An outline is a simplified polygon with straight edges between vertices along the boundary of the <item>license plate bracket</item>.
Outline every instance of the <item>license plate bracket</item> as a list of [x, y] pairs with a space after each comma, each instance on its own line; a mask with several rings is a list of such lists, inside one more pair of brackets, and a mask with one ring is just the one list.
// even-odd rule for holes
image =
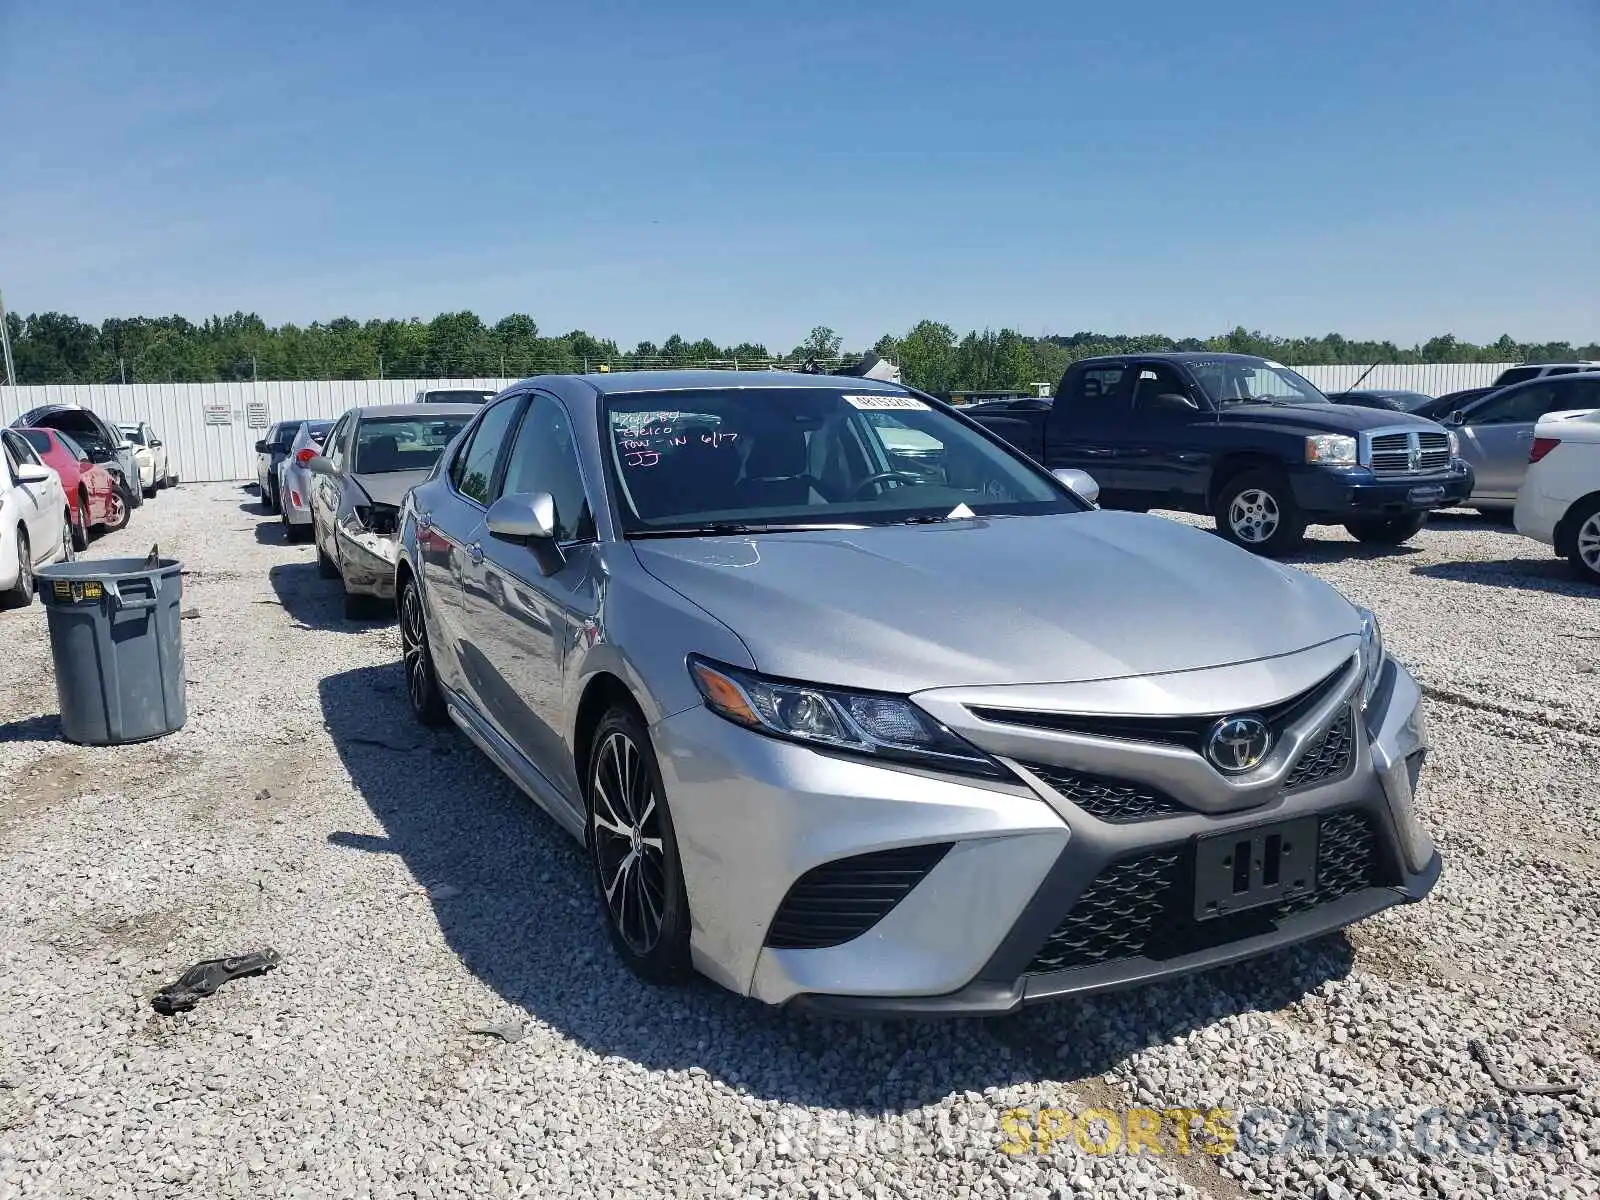
[[1194, 920], [1207, 921], [1304, 895], [1315, 889], [1319, 820], [1315, 816], [1265, 824], [1197, 838], [1194, 847]]
[[1441, 485], [1422, 485], [1411, 488], [1408, 497], [1410, 503], [1417, 504], [1430, 504], [1443, 500], [1446, 491]]

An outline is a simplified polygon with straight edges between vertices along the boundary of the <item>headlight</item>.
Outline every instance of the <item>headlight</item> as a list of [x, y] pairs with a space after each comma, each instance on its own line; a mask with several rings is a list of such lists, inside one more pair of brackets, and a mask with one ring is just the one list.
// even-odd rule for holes
[[1305, 457], [1307, 462], [1333, 466], [1355, 466], [1357, 462], [1357, 443], [1353, 436], [1324, 434], [1305, 437]]
[[1385, 658], [1385, 653], [1381, 630], [1377, 617], [1370, 609], [1358, 608], [1362, 622], [1360, 654], [1363, 672], [1362, 691], [1362, 707], [1370, 703], [1379, 683]]
[[1002, 777], [1006, 773], [990, 758], [949, 731], [904, 698], [772, 680], [750, 672], [690, 656], [689, 671], [708, 708], [738, 725], [782, 738], [868, 756], [963, 773]]
[[1447, 431], [1448, 442], [1450, 453], [1452, 457], [1459, 457], [1460, 453], [1460, 441], [1459, 434], [1454, 431]]

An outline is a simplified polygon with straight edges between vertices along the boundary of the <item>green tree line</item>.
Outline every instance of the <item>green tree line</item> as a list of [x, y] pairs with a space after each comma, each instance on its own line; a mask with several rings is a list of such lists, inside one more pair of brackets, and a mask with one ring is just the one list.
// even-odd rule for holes
[[[813, 359], [825, 363], [859, 359], [833, 330], [819, 325], [801, 344], [786, 351], [751, 342], [729, 345], [675, 334], [658, 344], [646, 340], [629, 349], [581, 330], [546, 336], [531, 316], [513, 313], [490, 325], [471, 312], [454, 312], [429, 319], [358, 321], [347, 317], [304, 325], [269, 326], [255, 314], [236, 313], [195, 323], [180, 316], [113, 318], [96, 325], [61, 313], [7, 314], [18, 383], [126, 383], [326, 379], [521, 377], [542, 373], [680, 365], [767, 366]], [[1396, 363], [1552, 361], [1576, 358], [1600, 359], [1600, 344], [1521, 343], [1507, 335], [1482, 346], [1443, 335], [1410, 347], [1341, 337], [1281, 338], [1241, 328], [1208, 338], [1080, 333], [1031, 337], [1010, 329], [957, 332], [949, 325], [925, 319], [902, 334], [885, 334], [871, 349], [899, 365], [907, 381], [930, 391], [1030, 388], [1036, 382], [1055, 382], [1070, 361], [1091, 355], [1146, 350], [1213, 350], [1258, 354], [1294, 365]]]

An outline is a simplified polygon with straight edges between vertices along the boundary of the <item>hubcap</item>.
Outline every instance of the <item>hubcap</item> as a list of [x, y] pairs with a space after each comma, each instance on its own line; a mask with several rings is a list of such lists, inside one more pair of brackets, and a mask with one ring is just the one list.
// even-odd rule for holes
[[1600, 512], [1593, 514], [1580, 526], [1577, 537], [1577, 548], [1580, 559], [1590, 571], [1600, 575]]
[[420, 711], [426, 706], [429, 690], [431, 665], [429, 661], [423, 616], [415, 585], [408, 585], [404, 592], [401, 607], [401, 627], [403, 656], [409, 695], [414, 707]]
[[1270, 494], [1260, 489], [1248, 489], [1235, 497], [1230, 506], [1228, 516], [1230, 527], [1239, 540], [1252, 544], [1260, 544], [1270, 539], [1280, 523], [1281, 515], [1277, 502]]
[[625, 734], [618, 732], [609, 735], [597, 756], [592, 786], [593, 846], [602, 887], [612, 922], [625, 943], [637, 954], [648, 954], [659, 940], [665, 907], [665, 864], [659, 814], [650, 776], [637, 746]]

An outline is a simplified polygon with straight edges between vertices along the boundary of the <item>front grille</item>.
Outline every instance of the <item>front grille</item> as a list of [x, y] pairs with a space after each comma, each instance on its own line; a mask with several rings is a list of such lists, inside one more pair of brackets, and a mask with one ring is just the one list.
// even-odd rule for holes
[[1187, 810], [1170, 796], [1141, 784], [1081, 773], [1057, 766], [1027, 763], [1026, 768], [1079, 808], [1102, 820], [1123, 823], [1182, 813]]
[[1306, 748], [1286, 779], [1285, 790], [1292, 791], [1309, 787], [1342, 776], [1349, 767], [1354, 747], [1354, 725], [1353, 710], [1347, 705], [1328, 728]]
[[[1176, 745], [1201, 754], [1205, 739], [1217, 721], [1230, 713], [1176, 717], [1109, 716], [1007, 709], [991, 707], [972, 707], [971, 712], [982, 720], [1004, 724], [1099, 737]], [[1254, 710], [1272, 728], [1275, 738], [1323, 699], [1341, 683], [1349, 666], [1346, 662], [1304, 692], [1274, 704]]]
[[1047, 939], [1026, 970], [1030, 975], [1138, 957], [1161, 961], [1269, 931], [1278, 921], [1379, 883], [1376, 832], [1369, 814], [1359, 810], [1324, 815], [1319, 823], [1316, 889], [1298, 898], [1203, 922], [1192, 919], [1192, 851], [1171, 846], [1122, 861], [1102, 870]]
[[[1399, 432], [1373, 436], [1370, 441], [1369, 467], [1375, 474], [1392, 475], [1434, 472], [1448, 468], [1451, 459], [1448, 434], [1441, 432]], [[1412, 467], [1412, 449], [1418, 452], [1417, 466]]]
[[880, 921], [932, 870], [951, 848], [952, 843], [936, 843], [880, 851], [826, 863], [805, 873], [792, 885], [768, 929], [765, 944], [774, 949], [804, 949], [836, 946], [861, 935]]

